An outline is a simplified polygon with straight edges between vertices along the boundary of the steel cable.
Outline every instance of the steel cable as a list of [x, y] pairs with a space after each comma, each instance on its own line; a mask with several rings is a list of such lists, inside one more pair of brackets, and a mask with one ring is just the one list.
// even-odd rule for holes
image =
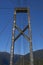
[[[0, 35], [5, 31], [9, 24], [10, 23], [12, 23], [8, 21], [7, 23], [1, 31], [0, 30]], [[13, 17], [12, 16], [12, 18], [13, 18]]]
[[9, 45], [10, 48], [9, 44], [11, 36], [10, 38], [10, 35], [6, 41], [5, 48], [4, 52], [6, 52], [8, 48]]

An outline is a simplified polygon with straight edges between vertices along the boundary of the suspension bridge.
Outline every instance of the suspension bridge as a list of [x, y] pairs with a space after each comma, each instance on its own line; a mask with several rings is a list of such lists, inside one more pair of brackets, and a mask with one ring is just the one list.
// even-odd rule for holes
[[[9, 27], [12, 28], [12, 30], [8, 32], [11, 32], [11, 36], [9, 36], [8, 40], [7, 40], [6, 47], [5, 48], [7, 48], [8, 45], [8, 42], [10, 42], [10, 38], [11, 38], [11, 44], [9, 45], [10, 46], [10, 61], [9, 61], [9, 65], [34, 65], [34, 64], [39, 64], [40, 65], [40, 63], [42, 64], [42, 60], [37, 61], [37, 59], [40, 59], [40, 57], [37, 57], [37, 59], [36, 59], [36, 57], [34, 56], [34, 52], [33, 52], [33, 43], [32, 43], [32, 28], [31, 28], [31, 20], [30, 19], [32, 18], [30, 17], [30, 9], [28, 5], [28, 0], [26, 1], [25, 0], [22, 1], [22, 0], [17, 0], [17, 6], [13, 8], [7, 8], [6, 7], [4, 8], [2, 7], [0, 8], [1, 11], [3, 8], [4, 10], [10, 10], [13, 9], [14, 12], [12, 18], [13, 19], [13, 22], [10, 23], [10, 22], [7, 22], [7, 25], [5, 25], [5, 27], [0, 31], [0, 35], [3, 33], [3, 31], [5, 31], [9, 24], [11, 24], [12, 26]], [[24, 53], [24, 55], [17, 54], [19, 57], [18, 60], [17, 59], [15, 60], [15, 47], [16, 47], [16, 52], [18, 52], [23, 54]], [[14, 5], [14, 3], [15, 1], [14, 0], [9, 0], [9, 2], [11, 2]], [[27, 52], [27, 51], [30, 51], [28, 52], [30, 54], [26, 56], [25, 50]], [[14, 60], [16, 61], [17, 60], [17, 62], [15, 63]], [[11, 21], [11, 18], [10, 18], [10, 21]], [[40, 36], [42, 38], [43, 36]], [[16, 44], [17, 44], [17, 47], [16, 47]], [[23, 37], [21, 37], [22, 35]], [[19, 42], [17, 40], [19, 40]], [[27, 47], [26, 45], [28, 45]], [[23, 51], [21, 52], [21, 50]], [[42, 58], [43, 58], [43, 55]], [[26, 18], [28, 18], [26, 19]], [[20, 24], [20, 23], [22, 23]], [[26, 42], [24, 43], [24, 42]], [[25, 43], [27, 43], [25, 44]], [[6, 51], [6, 49], [5, 50]], [[37, 55], [37, 54], [35, 53]], [[39, 55], [40, 56], [40, 54]], [[9, 13], [8, 13], [9, 14]], [[21, 18], [20, 17], [21, 17]], [[18, 18], [19, 18], [19, 19]], [[38, 31], [39, 32], [39, 31]], [[40, 35], [40, 34], [39, 34]], [[21, 40], [21, 41], [20, 41]], [[17, 43], [18, 43], [18, 44]], [[35, 44], [36, 45], [36, 44]], [[27, 48], [28, 47], [28, 48]], [[28, 50], [27, 50], [28, 49]], [[23, 52], [23, 53], [22, 53]], [[35, 59], [34, 59], [35, 58]], [[35, 60], [36, 59], [36, 60]], [[36, 62], [35, 62], [36, 61]], [[41, 61], [41, 62], [40, 62]]]

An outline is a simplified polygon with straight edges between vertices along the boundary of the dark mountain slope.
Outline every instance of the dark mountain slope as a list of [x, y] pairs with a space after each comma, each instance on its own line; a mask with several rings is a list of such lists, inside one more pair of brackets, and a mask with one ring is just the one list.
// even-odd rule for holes
[[[14, 57], [14, 61], [15, 65], [20, 65], [20, 61], [22, 63], [24, 62], [24, 64], [25, 65], [29, 65], [30, 61], [30, 59], [29, 54], [24, 55], [26, 56], [15, 55]], [[43, 50], [37, 50], [39, 51], [34, 51], [33, 56], [34, 54], [34, 65], [43, 65]], [[9, 65], [10, 59], [10, 54], [6, 52], [0, 52], [0, 65]], [[20, 59], [20, 57], [21, 57], [21, 58]], [[23, 60], [24, 60], [25, 61], [23, 61]], [[23, 65], [23, 64], [22, 64], [22, 65]]]
[[[43, 50], [36, 50], [38, 51], [34, 51], [33, 55], [34, 59], [34, 65], [43, 65]], [[30, 62], [30, 59], [29, 54], [25, 55], [24, 58], [26, 63]], [[29, 61], [28, 62], [28, 60], [29, 60]], [[27, 65], [28, 65], [28, 64], [27, 63]]]

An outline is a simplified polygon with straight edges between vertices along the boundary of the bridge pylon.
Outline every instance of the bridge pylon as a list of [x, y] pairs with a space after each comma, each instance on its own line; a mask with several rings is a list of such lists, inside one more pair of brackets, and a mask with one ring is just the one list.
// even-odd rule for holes
[[[13, 64], [14, 62], [14, 44], [17, 39], [22, 35], [25, 37], [23, 38], [26, 38], [29, 43], [30, 55], [30, 65], [34, 65], [33, 60], [33, 55], [32, 42], [32, 34], [30, 22], [30, 9], [28, 8], [16, 8], [14, 12], [14, 21], [12, 31], [12, 42], [11, 46], [10, 59], [10, 65], [15, 65]], [[26, 27], [22, 30], [16, 25], [16, 13], [27, 13], [28, 19], [28, 23]], [[28, 36], [25, 34], [23, 33], [25, 32], [28, 27], [29, 32], [28, 35], [30, 36]], [[20, 32], [15, 38], [15, 31], [16, 29]], [[21, 61], [21, 63], [22, 63], [22, 62]]]

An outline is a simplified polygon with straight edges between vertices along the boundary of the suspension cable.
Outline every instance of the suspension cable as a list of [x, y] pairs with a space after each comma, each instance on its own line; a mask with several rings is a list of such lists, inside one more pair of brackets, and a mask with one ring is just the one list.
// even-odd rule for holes
[[10, 22], [8, 21], [6, 25], [4, 27], [0, 32], [0, 35], [5, 31], [8, 26]]
[[8, 48], [11, 36], [10, 38], [10, 35], [6, 41], [5, 48], [4, 52], [5, 51], [6, 52]]

